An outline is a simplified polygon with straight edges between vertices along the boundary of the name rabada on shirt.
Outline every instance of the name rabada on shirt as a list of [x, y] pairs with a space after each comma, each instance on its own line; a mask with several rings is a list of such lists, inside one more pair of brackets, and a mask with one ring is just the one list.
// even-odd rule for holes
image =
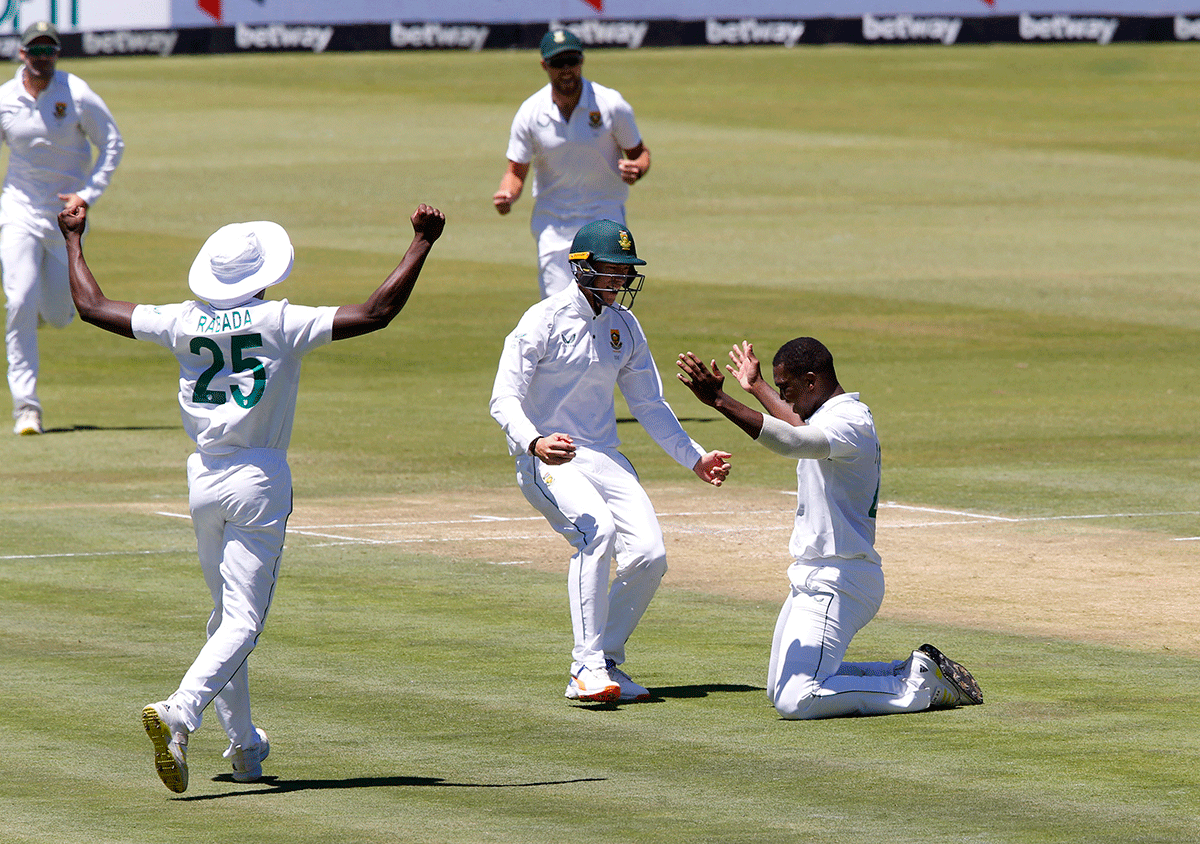
[[203, 314], [198, 317], [196, 328], [197, 333], [206, 334], [212, 334], [238, 330], [242, 328], [249, 327], [252, 323], [251, 313], [249, 309], [239, 309], [241, 310], [223, 311], [215, 313], [211, 318]]

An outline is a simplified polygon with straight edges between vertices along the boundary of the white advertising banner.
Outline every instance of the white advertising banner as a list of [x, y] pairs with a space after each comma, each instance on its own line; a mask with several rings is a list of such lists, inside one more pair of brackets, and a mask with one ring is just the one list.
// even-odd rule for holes
[[51, 20], [64, 32], [73, 32], [233, 26], [237, 24], [352, 24], [402, 22], [455, 22], [500, 23], [577, 22], [592, 19], [637, 21], [727, 19], [789, 20], [823, 18], [923, 16], [983, 17], [1105, 14], [1139, 16], [1200, 15], [1200, 0], [805, 0], [801, 2], [782, 0], [0, 0], [0, 33], [12, 33], [37, 20]]
[[174, 26], [206, 26], [245, 23], [341, 23], [401, 21], [520, 23], [547, 21], [571, 21], [592, 18], [640, 20], [661, 19], [698, 20], [708, 18], [768, 18], [785, 19], [857, 17], [864, 14], [883, 15], [900, 14], [974, 16], [1062, 13], [1099, 13], [1137, 15], [1167, 15], [1200, 10], [1200, 0], [803, 0], [618, 0], [402, 0], [171, 0], [171, 19]]
[[853, 44], [957, 44], [1077, 42], [1200, 41], [1200, 0], [808, 0], [799, 3], [780, 0], [0, 0], [0, 57], [13, 58], [21, 48], [16, 33], [36, 20], [48, 20], [60, 27], [64, 56], [149, 55], [298, 51], [535, 49], [547, 26], [567, 26], [589, 47], [632, 48], [646, 47]]

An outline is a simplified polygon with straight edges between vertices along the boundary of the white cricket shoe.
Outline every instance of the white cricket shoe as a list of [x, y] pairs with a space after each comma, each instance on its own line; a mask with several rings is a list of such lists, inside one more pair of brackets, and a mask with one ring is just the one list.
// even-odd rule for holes
[[188, 731], [175, 717], [171, 705], [165, 700], [144, 707], [142, 714], [143, 725], [154, 746], [155, 768], [164, 785], [174, 793], [183, 793], [188, 784], [188, 770], [186, 758]]
[[268, 757], [270, 750], [270, 744], [266, 733], [260, 728], [255, 728], [258, 738], [258, 743], [245, 747], [231, 743], [229, 747], [223, 754], [224, 758], [231, 759], [233, 770], [232, 778], [238, 782], [254, 782], [260, 779], [262, 775], [261, 763]]
[[27, 407], [22, 409], [16, 414], [13, 432], [17, 435], [39, 435], [44, 434], [41, 411], [36, 408]]
[[621, 685], [610, 677], [606, 669], [593, 669], [583, 668], [572, 676], [564, 694], [567, 699], [589, 702], [615, 702], [621, 697]]
[[983, 694], [978, 684], [967, 669], [944, 656], [941, 651], [928, 643], [913, 652], [910, 665], [911, 671], [910, 678], [916, 681], [921, 688], [929, 688], [932, 693], [930, 708], [952, 708], [958, 706], [983, 704]]
[[617, 665], [612, 659], [606, 659], [606, 665], [610, 678], [618, 682], [621, 690], [619, 700], [625, 702], [650, 700], [651, 695], [648, 689], [635, 682], [630, 676], [621, 669]]

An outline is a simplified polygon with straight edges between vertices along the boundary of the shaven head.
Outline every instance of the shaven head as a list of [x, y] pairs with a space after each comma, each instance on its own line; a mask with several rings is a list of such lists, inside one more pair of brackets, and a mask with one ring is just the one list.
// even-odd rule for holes
[[836, 384], [837, 380], [832, 354], [821, 342], [811, 337], [800, 337], [787, 342], [776, 353], [772, 365], [776, 367], [781, 366], [792, 374], [799, 376], [810, 372], [831, 383]]

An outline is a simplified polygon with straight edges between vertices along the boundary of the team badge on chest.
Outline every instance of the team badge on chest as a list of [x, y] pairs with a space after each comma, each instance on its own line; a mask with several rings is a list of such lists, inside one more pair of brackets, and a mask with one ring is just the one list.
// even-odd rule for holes
[[66, 116], [67, 108], [67, 103], [60, 101], [55, 103], [54, 114], [57, 119], [61, 119]]
[[610, 329], [610, 344], [614, 352], [620, 352], [622, 348], [622, 341], [619, 329]]
[[600, 127], [602, 123], [602, 116], [600, 111], [591, 111], [589, 114], [589, 126], [594, 129]]

